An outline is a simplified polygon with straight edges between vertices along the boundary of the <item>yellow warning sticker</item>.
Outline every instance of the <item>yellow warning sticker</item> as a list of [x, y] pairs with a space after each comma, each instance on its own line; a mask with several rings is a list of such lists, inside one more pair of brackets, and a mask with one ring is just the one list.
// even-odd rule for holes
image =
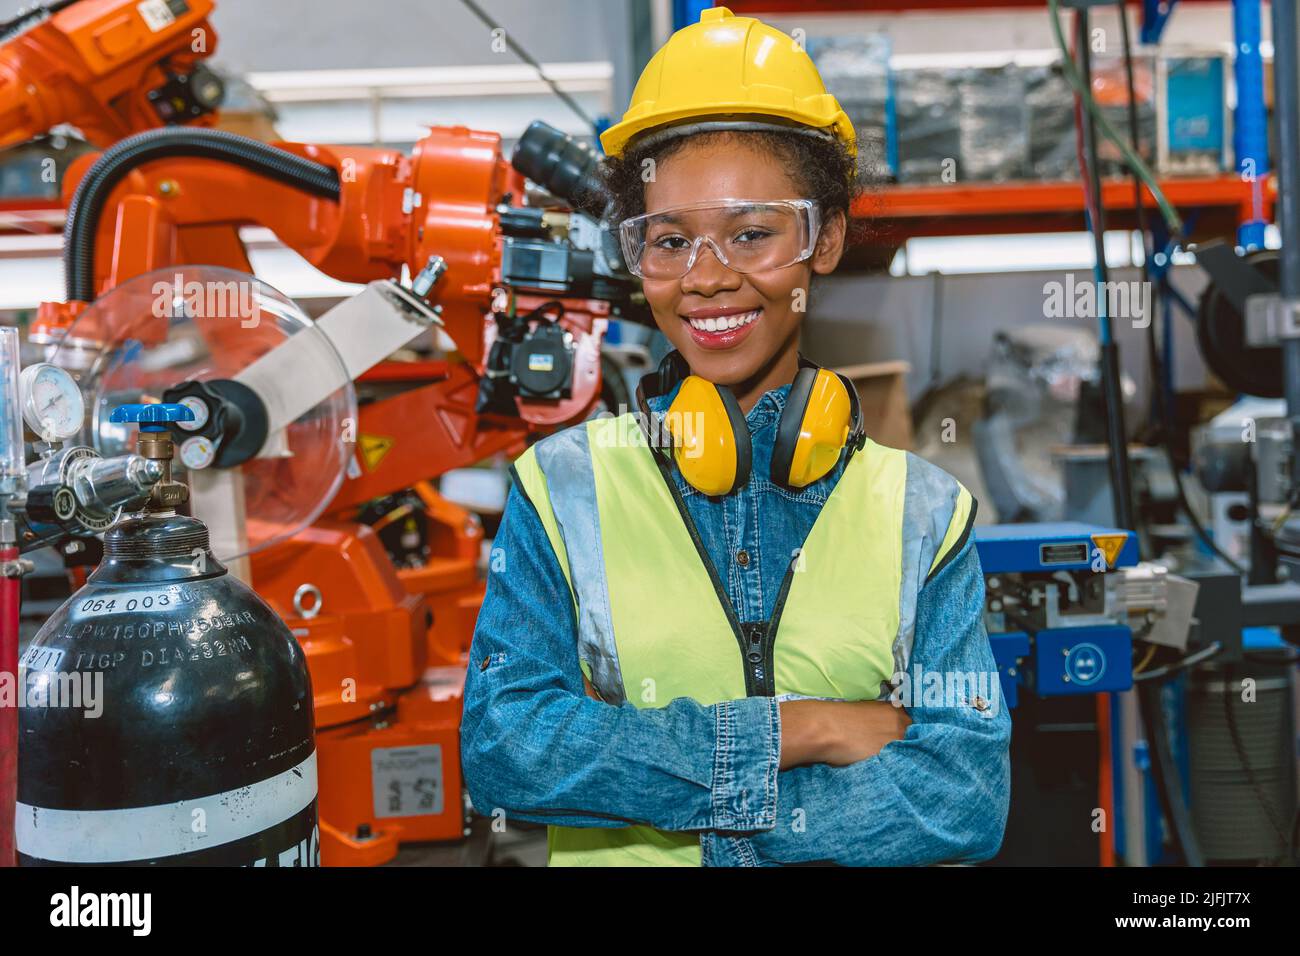
[[368, 470], [374, 471], [394, 444], [394, 439], [387, 437], [361, 434], [359, 438], [359, 444], [362, 456]]
[[1095, 546], [1100, 549], [1106, 559], [1107, 567], [1112, 567], [1128, 538], [1127, 532], [1117, 534], [1092, 534], [1091, 538]]

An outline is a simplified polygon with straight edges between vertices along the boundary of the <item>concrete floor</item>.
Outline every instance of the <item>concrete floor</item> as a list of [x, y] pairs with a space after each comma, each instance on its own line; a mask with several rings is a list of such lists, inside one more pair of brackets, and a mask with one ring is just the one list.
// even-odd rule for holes
[[491, 833], [492, 819], [478, 817], [471, 826], [471, 835], [464, 840], [452, 844], [442, 843], [413, 844], [402, 847], [395, 859], [386, 865], [399, 867], [521, 866], [546, 866], [547, 849], [546, 828], [515, 824], [502, 833]]

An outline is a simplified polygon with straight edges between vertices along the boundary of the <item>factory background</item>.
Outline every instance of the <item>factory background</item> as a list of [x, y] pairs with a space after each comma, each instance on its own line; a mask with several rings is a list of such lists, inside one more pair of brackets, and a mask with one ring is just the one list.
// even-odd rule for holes
[[[869, 179], [853, 210], [863, 230], [834, 275], [818, 279], [804, 329], [803, 352], [848, 374], [863, 399], [869, 434], [883, 445], [909, 449], [951, 472], [977, 500], [988, 600], [987, 620], [1003, 696], [1013, 711], [1011, 811], [1000, 852], [981, 866], [1295, 865], [1300, 535], [1290, 534], [1299, 368], [1282, 359], [1281, 309], [1300, 293], [1300, 275], [1289, 278], [1283, 209], [1296, 177], [1279, 166], [1300, 90], [1275, 93], [1296, 76], [1294, 37], [1275, 51], [1273, 5], [1256, 0], [1061, 4], [1064, 31], [1082, 28], [1089, 46], [1089, 89], [1100, 113], [1124, 134], [1136, 128], [1138, 150], [1187, 231], [1172, 236], [1147, 182], [1139, 186], [1117, 147], [1100, 137], [1061, 68], [1062, 58], [1046, 2], [735, 1], [732, 11], [759, 17], [803, 44], [855, 124]], [[447, 305], [444, 328], [367, 358], [366, 372], [322, 397], [310, 414], [361, 419], [361, 439], [277, 473], [253, 455], [225, 562], [286, 620], [307, 648], [314, 680], [348, 680], [360, 667], [362, 698], [324, 711], [316, 699], [316, 735], [333, 768], [321, 771], [320, 837], [325, 865], [546, 865], [546, 828], [499, 829], [462, 794], [456, 750], [461, 684], [514, 459], [527, 441], [568, 418], [537, 411], [517, 440], [390, 488], [374, 475], [422, 406], [409, 404], [367, 427], [365, 409], [485, 360], [453, 330], [471, 327], [466, 300]], [[260, 141], [394, 151], [421, 148], [430, 126], [492, 131], [507, 158], [540, 122], [599, 155], [598, 132], [619, 121], [645, 63], [676, 31], [712, 5], [684, 0], [217, 0], [204, 22], [216, 33], [215, 53], [202, 61], [222, 79], [217, 127]], [[158, 401], [160, 364], [197, 377], [243, 373], [235, 359], [204, 366], [149, 343], [153, 364], [112, 351], [61, 352], [43, 303], [65, 303], [65, 174], [86, 175], [77, 158], [124, 137], [87, 143], [73, 121], [33, 129], [0, 151], [0, 323], [21, 330], [21, 364], [69, 362], [89, 401]], [[269, 290], [263, 304], [295, 331], [373, 292], [367, 270], [312, 261], [317, 242], [247, 221], [234, 228], [252, 270]], [[569, 353], [576, 368], [595, 362], [610, 409], [631, 400], [637, 381], [660, 362], [667, 341], [619, 295], [601, 339], [590, 318]], [[50, 535], [23, 577], [21, 651], [57, 614], [103, 549], [94, 533]], [[438, 287], [447, 264], [435, 267], [417, 240], [396, 277], [408, 290]], [[383, 563], [382, 584], [350, 583], [324, 551]], [[309, 547], [270, 526], [349, 520], [368, 528], [359, 538], [331, 524]], [[518, 386], [538, 407], [582, 412], [576, 391]], [[1076, 303], [1101, 278], [1126, 295], [1113, 315]], [[550, 274], [520, 289], [601, 299]], [[94, 418], [104, 457], [139, 448]], [[0, 102], [17, 127], [37, 123], [15, 95]], [[1104, 234], [1085, 204], [1099, 184]], [[1258, 697], [1235, 705], [1235, 687], [1256, 680]], [[465, 412], [448, 399], [435, 413], [449, 421]], [[320, 437], [292, 434], [316, 455]], [[1105, 827], [1075, 824], [1100, 812]], [[420, 801], [435, 778], [436, 803]]]

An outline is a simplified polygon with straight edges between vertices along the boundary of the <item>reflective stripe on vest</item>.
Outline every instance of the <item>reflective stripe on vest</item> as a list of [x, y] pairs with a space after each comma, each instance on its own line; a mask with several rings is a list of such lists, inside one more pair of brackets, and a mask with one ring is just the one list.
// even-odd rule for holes
[[[851, 700], [878, 699], [888, 694], [890, 677], [907, 669], [913, 641], [917, 592], [965, 543], [974, 514], [973, 498], [954, 478], [912, 454], [868, 442], [844, 470], [801, 549], [791, 556], [774, 613], [770, 675], [746, 660], [747, 632], [732, 618], [722, 590], [695, 541], [670, 476], [662, 472], [632, 414], [586, 422], [540, 441], [514, 463], [517, 480], [537, 511], [573, 593], [581, 667], [607, 704], [657, 707], [683, 696], [707, 705], [757, 692]], [[625, 829], [553, 827], [549, 839], [552, 864], [699, 864], [698, 835], [633, 826]], [[760, 677], [766, 691], [753, 690]]]

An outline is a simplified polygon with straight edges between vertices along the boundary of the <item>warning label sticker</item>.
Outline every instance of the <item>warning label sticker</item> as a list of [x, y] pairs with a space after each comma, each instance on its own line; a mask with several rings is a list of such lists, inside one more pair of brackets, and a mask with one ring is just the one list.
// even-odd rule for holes
[[1127, 533], [1105, 534], [1098, 533], [1091, 535], [1093, 543], [1102, 553], [1105, 558], [1107, 567], [1113, 567], [1117, 558], [1128, 538]]
[[374, 814], [376, 818], [439, 815], [444, 809], [444, 783], [441, 748], [438, 744], [421, 746], [375, 749], [371, 753]]
[[361, 434], [358, 442], [367, 470], [372, 471], [376, 470], [382, 460], [395, 444], [394, 439], [389, 437]]

